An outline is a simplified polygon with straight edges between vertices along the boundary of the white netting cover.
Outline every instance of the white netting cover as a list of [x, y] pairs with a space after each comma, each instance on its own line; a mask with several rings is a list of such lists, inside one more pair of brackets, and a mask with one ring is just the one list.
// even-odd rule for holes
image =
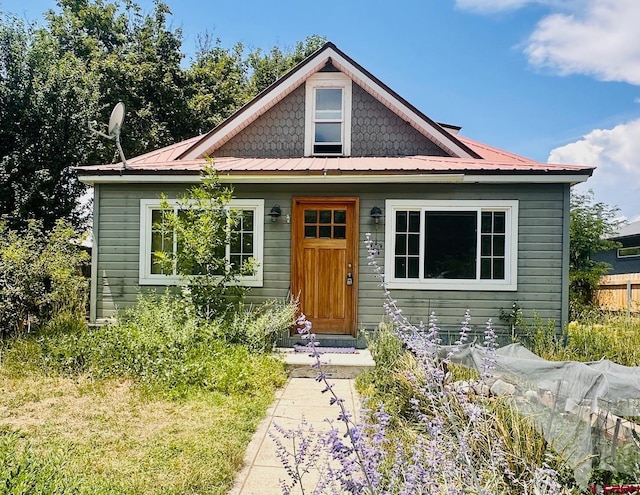
[[[592, 467], [639, 476], [640, 470], [640, 368], [622, 366], [607, 360], [583, 363], [571, 361], [557, 362], [544, 360], [519, 344], [512, 344], [495, 350], [495, 362], [494, 377], [516, 387], [506, 387], [514, 405], [521, 414], [532, 419], [549, 444], [573, 467], [576, 480], [583, 487], [588, 483]], [[482, 346], [469, 344], [456, 347], [457, 351], [451, 355], [451, 362], [481, 371], [489, 353]], [[449, 354], [454, 346], [443, 346], [440, 351], [443, 357]]]

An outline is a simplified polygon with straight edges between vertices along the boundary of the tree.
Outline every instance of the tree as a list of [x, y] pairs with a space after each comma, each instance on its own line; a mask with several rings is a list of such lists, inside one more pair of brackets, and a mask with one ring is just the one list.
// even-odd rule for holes
[[76, 207], [76, 199], [84, 192], [84, 187], [76, 178], [70, 167], [82, 163], [86, 155], [84, 151], [91, 148], [92, 139], [86, 134], [86, 123], [97, 94], [97, 87], [87, 76], [84, 63], [73, 55], [64, 53], [49, 32], [9, 17], [1, 17], [0, 35], [0, 146], [0, 214], [12, 228], [25, 227], [30, 219], [40, 219], [46, 229], [52, 228], [58, 218], [63, 218], [78, 224], [80, 220]]
[[594, 203], [593, 191], [583, 194], [572, 194], [571, 199], [570, 228], [570, 310], [572, 318], [593, 304], [594, 297], [600, 278], [605, 275], [610, 267], [607, 263], [595, 261], [591, 258], [595, 253], [619, 247], [619, 243], [611, 239], [623, 222], [616, 219], [619, 209], [600, 202]]
[[11, 228], [25, 228], [32, 219], [41, 220], [45, 230], [51, 229], [58, 219], [66, 219], [78, 227], [84, 221], [76, 205], [85, 188], [72, 171], [75, 166], [120, 161], [113, 144], [92, 134], [87, 126], [89, 121], [100, 122], [104, 131], [115, 102], [124, 101], [127, 111], [121, 137], [124, 154], [130, 158], [212, 129], [266, 86], [324, 43], [324, 38], [311, 36], [288, 51], [275, 47], [264, 54], [259, 48], [246, 55], [241, 43], [225, 50], [218, 40], [205, 39], [189, 67], [183, 67], [182, 32], [169, 26], [170, 8], [160, 0], [155, 0], [152, 13], [143, 14], [140, 6], [130, 0], [57, 0], [58, 9], [47, 11], [43, 25], [25, 23], [7, 15], [0, 14], [0, 178], [0, 218]]
[[0, 337], [9, 334], [19, 333], [33, 324], [40, 325], [63, 313], [83, 322], [86, 310], [87, 292], [87, 280], [82, 275], [81, 269], [88, 261], [89, 255], [80, 249], [77, 236], [72, 226], [59, 220], [48, 233], [43, 230], [41, 222], [30, 221], [25, 229], [18, 231], [9, 229], [5, 224], [0, 222]]
[[248, 64], [252, 71], [250, 80], [251, 92], [254, 95], [259, 93], [270, 85], [292, 68], [324, 45], [327, 41], [324, 36], [312, 35], [307, 37], [304, 41], [296, 43], [293, 49], [282, 49], [276, 46], [272, 48], [269, 52], [265, 53], [259, 48], [255, 50], [248, 55]]
[[[101, 0], [58, 0], [59, 12], [49, 11], [46, 16], [50, 32], [64, 53], [71, 53], [83, 62], [98, 87], [98, 96], [93, 115], [95, 121], [106, 123], [115, 102], [124, 101], [127, 113], [122, 132], [122, 146], [126, 156], [135, 156], [193, 136], [197, 128], [193, 121], [186, 94], [187, 82], [185, 71], [182, 67], [182, 34], [179, 29], [171, 30], [168, 25], [171, 12], [166, 4], [158, 0], [154, 1], [154, 10], [149, 14], [142, 14], [140, 6], [130, 1], [120, 0], [105, 3]], [[115, 148], [103, 144], [87, 156], [87, 163], [104, 163], [112, 160]]]
[[206, 35], [199, 40], [199, 46], [194, 59], [187, 72], [189, 96], [189, 105], [195, 121], [198, 123], [198, 131], [201, 133], [212, 129], [248, 101], [252, 95], [249, 90], [248, 77], [248, 66], [243, 54], [244, 50], [242, 44], [236, 44], [230, 49], [223, 48], [219, 39], [213, 40], [210, 36]]
[[177, 250], [169, 252], [154, 252], [154, 258], [170, 273], [175, 265], [177, 274], [186, 281], [185, 293], [201, 318], [210, 319], [223, 317], [241, 305], [247, 289], [237, 283], [239, 276], [253, 273], [256, 267], [253, 258], [239, 266], [228, 262], [225, 254], [227, 245], [232, 245], [238, 236], [236, 227], [240, 227], [242, 220], [242, 213], [227, 207], [232, 197], [232, 189], [220, 183], [214, 170], [209, 167], [203, 175], [201, 184], [194, 186], [183, 196], [179, 198], [175, 210], [164, 197], [161, 204], [164, 211], [160, 222], [154, 225], [154, 230], [165, 238], [176, 238]]

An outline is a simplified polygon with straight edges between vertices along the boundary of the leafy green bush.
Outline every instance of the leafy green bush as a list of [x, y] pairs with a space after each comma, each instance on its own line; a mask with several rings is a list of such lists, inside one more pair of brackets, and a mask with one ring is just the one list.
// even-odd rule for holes
[[84, 318], [87, 298], [87, 282], [81, 273], [81, 268], [88, 260], [88, 254], [79, 249], [76, 241], [77, 237], [72, 227], [60, 220], [51, 232], [44, 232], [38, 222], [31, 222], [23, 232], [8, 229], [5, 224], [0, 223], [0, 335], [18, 333], [30, 327], [33, 322], [39, 325], [47, 322], [54, 314], [63, 311], [79, 319]]
[[593, 306], [595, 292], [601, 277], [608, 272], [609, 264], [592, 260], [593, 254], [621, 246], [618, 242], [611, 240], [611, 236], [615, 234], [622, 222], [617, 219], [618, 209], [599, 202], [594, 202], [593, 191], [583, 194], [571, 194], [570, 229], [569, 266], [569, 309], [572, 320], [581, 313]]

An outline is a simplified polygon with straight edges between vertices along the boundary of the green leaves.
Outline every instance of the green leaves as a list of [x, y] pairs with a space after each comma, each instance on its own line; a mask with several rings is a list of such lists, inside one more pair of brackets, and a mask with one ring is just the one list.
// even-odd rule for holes
[[58, 0], [58, 9], [46, 13], [43, 25], [28, 25], [14, 17], [0, 14], [0, 197], [0, 215], [13, 228], [24, 228], [29, 219], [41, 219], [45, 228], [51, 228], [61, 217], [78, 226], [84, 222], [83, 213], [75, 207], [86, 187], [75, 178], [72, 168], [81, 165], [107, 163], [120, 159], [112, 143], [93, 135], [88, 128], [88, 121], [100, 122], [103, 132], [114, 104], [122, 100], [128, 108], [120, 140], [126, 157], [133, 157], [210, 130], [274, 80], [324, 43], [324, 38], [312, 36], [288, 51], [276, 47], [264, 54], [259, 48], [247, 54], [240, 43], [224, 49], [220, 41], [204, 37], [195, 57], [188, 65], [183, 63], [182, 30], [171, 28], [171, 12], [167, 4], [157, 0], [151, 13], [143, 13], [139, 5], [129, 0]]
[[229, 262], [226, 255], [227, 245], [232, 244], [238, 235], [235, 228], [238, 223], [240, 212], [230, 209], [228, 205], [232, 198], [232, 189], [220, 183], [214, 170], [210, 168], [204, 172], [202, 183], [191, 188], [185, 196], [179, 199], [175, 208], [164, 198], [161, 205], [165, 212], [162, 216], [161, 224], [154, 228], [175, 236], [177, 249], [169, 253], [154, 253], [157, 258], [161, 260], [165, 269], [175, 266], [177, 272], [188, 284], [183, 291], [185, 296], [194, 306], [200, 317], [209, 320], [225, 317], [229, 312], [241, 307], [247, 289], [238, 284], [238, 277], [252, 272], [254, 266], [250, 263], [244, 263], [239, 266]]
[[617, 231], [623, 222], [617, 219], [618, 209], [599, 202], [594, 204], [593, 194], [590, 190], [587, 194], [572, 194], [571, 201], [570, 226], [570, 309], [573, 318], [579, 312], [592, 304], [595, 290], [601, 277], [607, 273], [609, 265], [592, 259], [592, 255], [599, 252], [619, 247], [619, 243], [610, 239]]
[[38, 323], [46, 322], [51, 316], [57, 313], [65, 312], [80, 318], [84, 316], [87, 297], [87, 282], [81, 273], [81, 268], [88, 260], [88, 254], [80, 250], [73, 228], [60, 220], [49, 234], [44, 232], [41, 223], [32, 221], [24, 232], [17, 232], [0, 223], [0, 335], [18, 333], [33, 322]]

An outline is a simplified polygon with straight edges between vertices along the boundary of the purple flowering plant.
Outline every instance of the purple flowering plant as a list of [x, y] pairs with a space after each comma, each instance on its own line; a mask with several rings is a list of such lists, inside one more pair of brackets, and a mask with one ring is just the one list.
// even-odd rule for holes
[[[277, 427], [277, 434], [271, 434], [277, 445], [277, 454], [286, 470], [290, 481], [281, 481], [282, 493], [321, 494], [325, 493], [380, 494], [467, 494], [490, 495], [503, 493], [529, 495], [556, 495], [567, 493], [557, 481], [557, 473], [545, 465], [530, 465], [526, 459], [516, 459], [505, 449], [500, 436], [496, 434], [496, 418], [490, 407], [491, 401], [482, 394], [495, 366], [495, 352], [499, 344], [490, 319], [487, 323], [484, 334], [484, 357], [479, 378], [467, 387], [451, 382], [450, 359], [469, 338], [471, 316], [469, 310], [465, 313], [458, 339], [452, 349], [442, 358], [439, 330], [435, 313], [430, 315], [427, 323], [412, 324], [403, 314], [386, 286], [383, 273], [375, 258], [377, 252], [368, 233], [366, 239], [369, 263], [380, 283], [384, 296], [384, 308], [394, 335], [409, 352], [409, 365], [402, 367], [402, 374], [395, 376], [409, 392], [407, 411], [390, 413], [379, 401], [365, 398], [358, 423], [346, 408], [345, 401], [334, 392], [330, 377], [325, 371], [311, 323], [302, 315], [297, 322], [300, 336], [305, 339], [317, 373], [316, 378], [328, 395], [329, 403], [339, 408], [338, 421], [325, 420], [331, 425], [328, 432], [317, 432], [304, 421], [298, 429], [288, 430]], [[312, 471], [320, 473], [318, 482], [305, 476]]]

